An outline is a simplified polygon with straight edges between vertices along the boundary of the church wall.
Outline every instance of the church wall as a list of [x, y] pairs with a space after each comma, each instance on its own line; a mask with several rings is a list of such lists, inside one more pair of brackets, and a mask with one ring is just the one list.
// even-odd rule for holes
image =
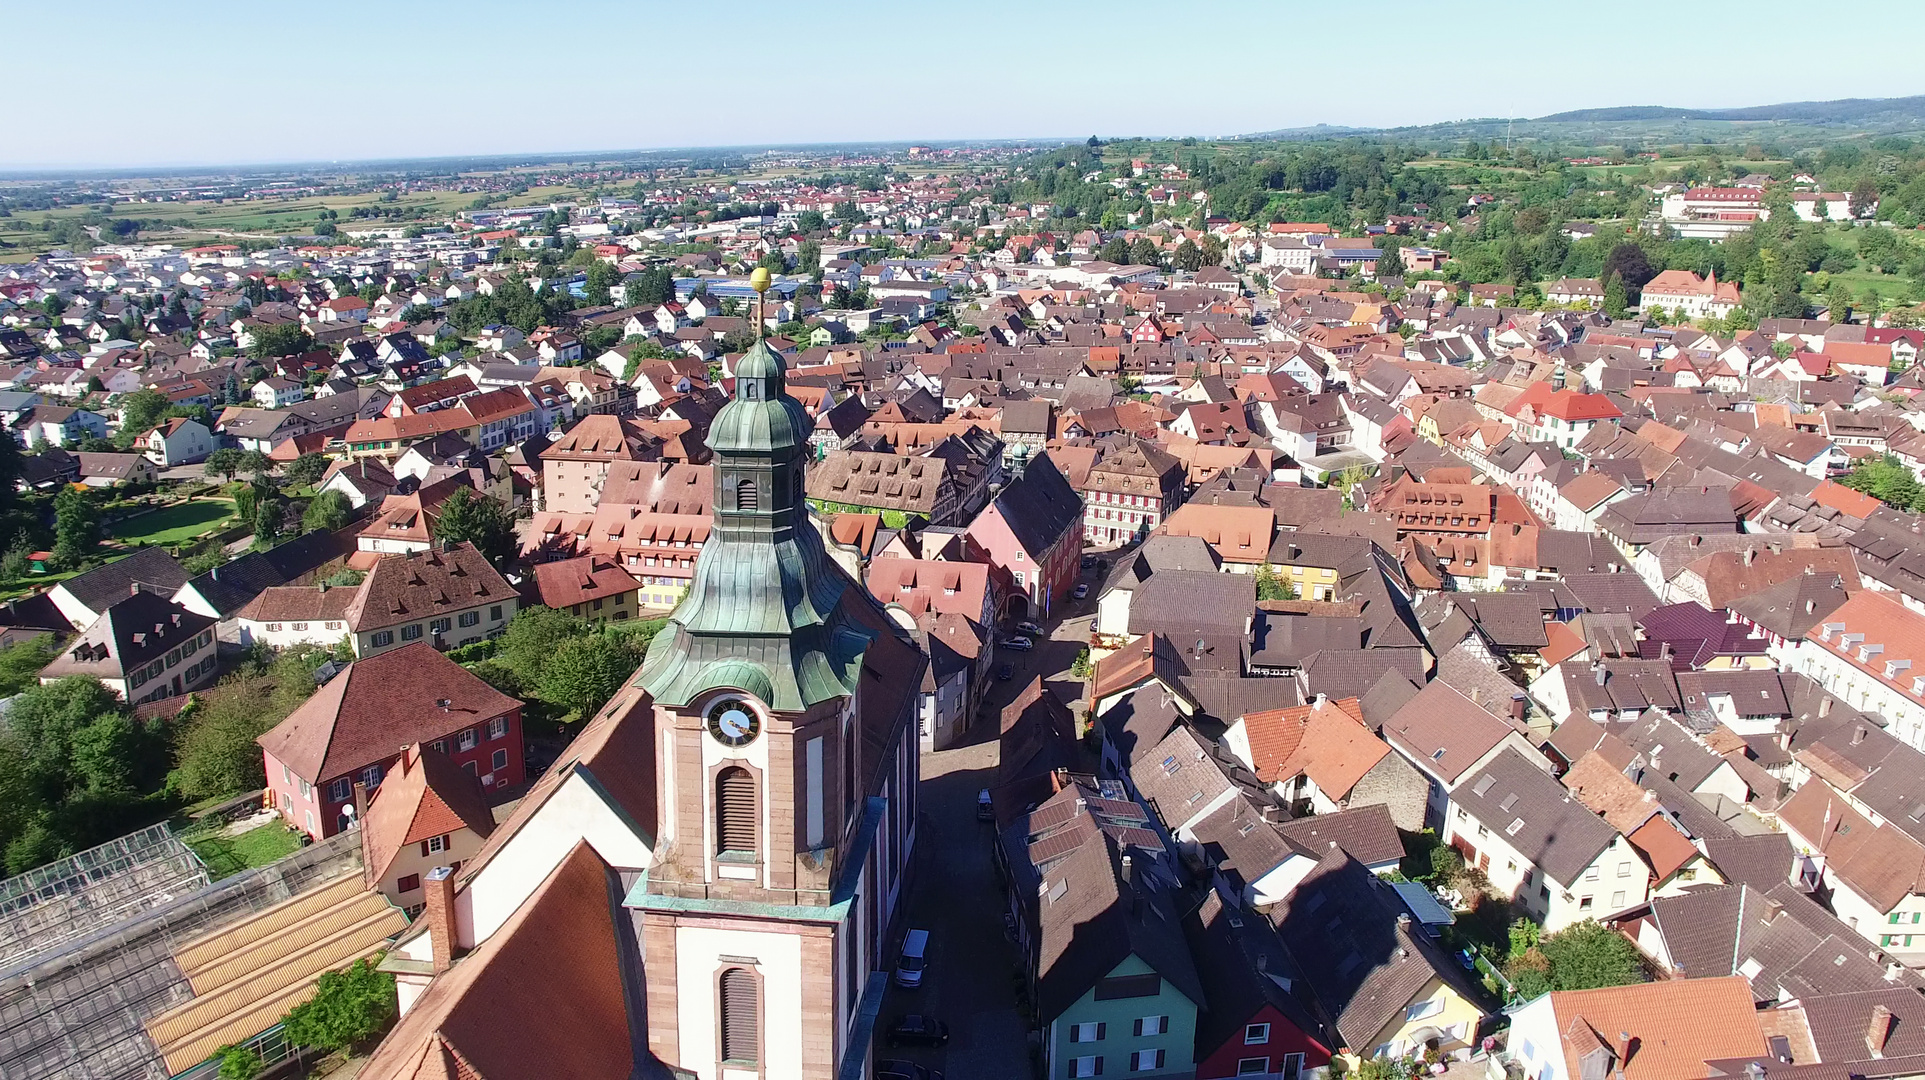
[[[723, 969], [738, 966], [752, 967], [761, 978], [761, 1076], [767, 1080], [801, 1080], [806, 1076], [827, 1074], [803, 1069], [804, 1021], [803, 940], [789, 926], [767, 932], [682, 924], [675, 928], [676, 978], [682, 989], [677, 1001], [679, 1044], [677, 1063], [706, 1080], [723, 1080], [719, 1059], [718, 995], [712, 990]], [[739, 962], [753, 958], [754, 965]]]
[[564, 782], [456, 898], [457, 921], [462, 945], [471, 947], [491, 935], [548, 876], [579, 840], [585, 839], [607, 863], [616, 868], [645, 868], [653, 861], [648, 846], [638, 838], [578, 773]]

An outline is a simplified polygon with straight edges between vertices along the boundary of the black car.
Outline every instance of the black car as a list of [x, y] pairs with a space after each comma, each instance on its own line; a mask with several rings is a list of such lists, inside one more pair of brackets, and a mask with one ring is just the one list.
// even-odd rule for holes
[[949, 1029], [945, 1023], [932, 1017], [916, 1014], [906, 1014], [888, 1031], [888, 1042], [891, 1047], [907, 1045], [945, 1046], [949, 1039]]
[[1081, 569], [1090, 569], [1094, 567], [1096, 563], [1096, 558], [1091, 555], [1085, 555], [1081, 557], [1080, 565]]
[[1008, 663], [1003, 663], [997, 668], [996, 677], [999, 681], [1009, 681], [1013, 676], [1014, 671], [1012, 665]]
[[874, 1068], [874, 1080], [943, 1080], [943, 1073], [906, 1060], [894, 1059], [883, 1059], [876, 1062]]

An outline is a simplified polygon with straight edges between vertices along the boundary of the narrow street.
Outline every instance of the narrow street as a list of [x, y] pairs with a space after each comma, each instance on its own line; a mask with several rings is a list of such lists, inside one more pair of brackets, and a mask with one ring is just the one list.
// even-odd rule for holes
[[[1087, 639], [1094, 596], [1079, 601], [1066, 598], [1056, 606], [1048, 636], [1027, 653], [998, 648], [995, 665], [1011, 664], [1010, 680], [992, 680], [981, 712], [960, 745], [922, 755], [921, 813], [916, 870], [900, 932], [884, 952], [893, 961], [907, 929], [930, 930], [929, 960], [922, 987], [910, 990], [891, 984], [879, 1020], [875, 1059], [908, 1059], [959, 1080], [982, 1077], [1012, 1080], [1032, 1077], [1031, 1032], [1015, 1001], [1022, 978], [1020, 959], [1004, 928], [1005, 894], [992, 859], [993, 825], [976, 820], [976, 794], [994, 782], [999, 750], [997, 734], [1000, 709], [1037, 674], [1074, 710], [1083, 686], [1068, 672]], [[949, 1024], [951, 1038], [947, 1048], [889, 1047], [886, 1031], [909, 1012], [930, 1015]], [[1081, 573], [1078, 581], [1095, 582], [1096, 570]], [[995, 635], [999, 641], [1016, 632], [1006, 626]]]

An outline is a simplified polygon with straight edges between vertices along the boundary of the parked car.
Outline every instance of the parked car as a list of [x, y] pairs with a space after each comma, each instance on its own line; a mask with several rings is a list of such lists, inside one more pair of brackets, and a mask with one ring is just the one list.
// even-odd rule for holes
[[1096, 558], [1092, 555], [1085, 555], [1081, 557], [1080, 565], [1081, 569], [1090, 569], [1094, 567], [1096, 563]]
[[1018, 622], [1016, 626], [1017, 631], [1023, 634], [1038, 637], [1042, 636], [1044, 632], [1043, 628], [1037, 623], [1030, 621]]
[[1008, 663], [1003, 663], [997, 668], [996, 677], [999, 681], [1009, 681], [1013, 676], [1014, 670], [1012, 665]]
[[949, 1029], [945, 1023], [932, 1017], [918, 1014], [908, 1014], [901, 1017], [888, 1032], [888, 1042], [891, 1047], [910, 1045], [945, 1046], [949, 1039]]
[[1000, 647], [1017, 651], [1027, 651], [1035, 647], [1032, 639], [1026, 636], [1016, 636], [1005, 639], [1000, 643]]
[[977, 820], [986, 822], [994, 820], [993, 806], [989, 790], [985, 788], [979, 790], [976, 802], [976, 814]]
[[907, 932], [894, 975], [897, 986], [913, 989], [921, 987], [928, 958], [930, 935], [926, 929], [912, 929]]
[[943, 1073], [905, 1060], [897, 1059], [882, 1059], [875, 1062], [874, 1075], [875, 1080], [943, 1080]]
[[1072, 592], [1073, 598], [1079, 600], [1087, 597], [1090, 591], [1089, 586], [1085, 583], [1079, 583], [1074, 588]]

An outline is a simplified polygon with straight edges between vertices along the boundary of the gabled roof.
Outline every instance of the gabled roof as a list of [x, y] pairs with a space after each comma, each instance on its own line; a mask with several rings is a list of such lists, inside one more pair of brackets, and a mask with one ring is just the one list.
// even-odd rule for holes
[[179, 564], [164, 548], [149, 547], [62, 582], [58, 586], [97, 614], [127, 596], [136, 588], [170, 596], [189, 580]]
[[399, 746], [435, 741], [520, 708], [521, 702], [502, 694], [422, 641], [351, 663], [256, 742], [310, 783], [318, 783], [391, 758]]
[[630, 1030], [613, 897], [619, 894], [608, 867], [585, 841], [578, 842], [526, 901], [490, 938], [450, 970], [440, 975], [381, 1043], [362, 1070], [365, 1080], [514, 1080], [534, 1076], [565, 1076], [582, 1080], [631, 1080], [637, 1039]]
[[1572, 797], [1565, 787], [1513, 748], [1505, 748], [1453, 792], [1452, 799], [1488, 828], [1504, 832], [1510, 846], [1560, 884], [1569, 885], [1615, 840], [1618, 832]]
[[[1768, 1054], [1747, 981], [1738, 975], [1715, 978], [1670, 980], [1590, 990], [1551, 992], [1551, 1004], [1569, 1077], [1588, 1076], [1581, 1061], [1593, 1051], [1609, 1054], [1624, 1080], [1682, 1080], [1712, 1076], [1706, 1061]], [[1614, 1055], [1621, 1032], [1630, 1034], [1631, 1051], [1627, 1060], [1617, 1062]]]
[[361, 826], [365, 876], [372, 885], [382, 880], [396, 855], [406, 847], [466, 829], [484, 841], [496, 827], [478, 777], [457, 766], [447, 755], [415, 743], [403, 751], [395, 768], [389, 770], [373, 796]]
[[515, 599], [519, 595], [471, 543], [464, 542], [451, 548], [384, 556], [372, 567], [348, 610], [348, 623], [358, 633], [417, 621], [468, 608]]

